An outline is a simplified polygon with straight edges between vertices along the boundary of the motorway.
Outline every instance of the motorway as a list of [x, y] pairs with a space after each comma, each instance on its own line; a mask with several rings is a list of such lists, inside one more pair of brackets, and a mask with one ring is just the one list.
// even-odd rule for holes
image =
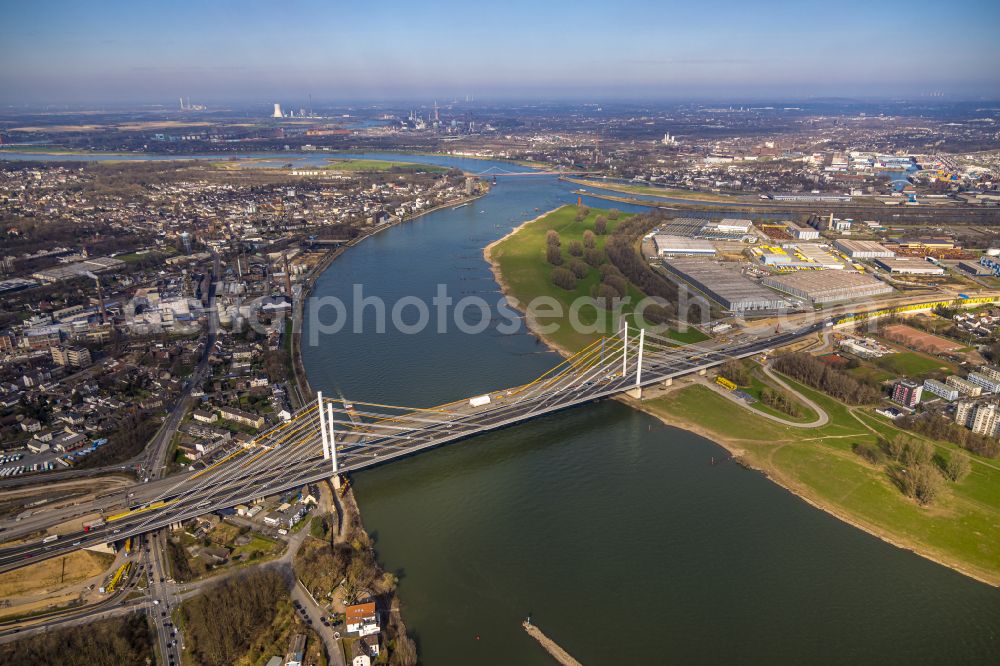
[[[523, 422], [529, 419], [634, 389], [638, 373], [638, 335], [624, 341], [619, 337], [602, 339], [531, 383], [496, 393], [488, 405], [473, 407], [464, 400], [435, 408], [397, 412], [373, 410], [371, 405], [355, 406], [335, 400], [329, 403], [336, 414], [338, 474], [360, 470], [478, 434]], [[238, 449], [214, 466], [201, 471], [137, 486], [132, 499], [134, 510], [108, 519], [107, 525], [87, 532], [70, 532], [46, 543], [34, 539], [0, 551], [0, 571], [8, 571], [94, 544], [118, 540], [167, 527], [193, 517], [328, 478], [334, 474], [331, 461], [323, 459], [316, 406], [311, 405], [299, 411], [292, 420], [262, 433], [249, 449]], [[678, 348], [674, 342], [647, 334], [639, 385], [646, 386], [716, 366], [734, 358], [745, 358], [798, 340], [822, 329], [826, 324], [817, 323], [792, 331], [720, 345], [690, 345]], [[108, 509], [120, 500], [105, 498]], [[54, 525], [60, 517], [48, 517]]]

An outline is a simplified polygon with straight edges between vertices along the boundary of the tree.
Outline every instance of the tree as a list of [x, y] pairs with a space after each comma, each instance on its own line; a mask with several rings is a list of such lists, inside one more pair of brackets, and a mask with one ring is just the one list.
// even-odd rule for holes
[[551, 229], [547, 231], [546, 240], [547, 245], [551, 247], [561, 247], [561, 241], [559, 233], [556, 231]]
[[578, 260], [572, 260], [570, 263], [569, 268], [577, 279], [583, 279], [588, 274], [590, 269], [585, 263]]
[[548, 263], [554, 266], [560, 266], [563, 262], [561, 251], [557, 245], [548, 245], [546, 251], [546, 258]]
[[944, 472], [947, 477], [954, 482], [958, 482], [964, 479], [971, 471], [971, 465], [969, 455], [962, 451], [954, 451], [949, 457], [944, 466]]
[[551, 278], [553, 284], [568, 291], [572, 290], [576, 288], [577, 280], [573, 273], [569, 270], [565, 268], [557, 268], [552, 271]]
[[603, 283], [616, 290], [619, 296], [624, 296], [628, 294], [628, 281], [620, 275], [606, 274], [603, 279]]
[[609, 210], [608, 217], [611, 220], [618, 220], [620, 216], [620, 212], [617, 208], [613, 208]]
[[577, 257], [583, 256], [583, 252], [584, 250], [583, 245], [580, 241], [574, 240], [569, 242], [567, 249], [568, 253], [572, 256]]
[[911, 469], [914, 480], [914, 497], [922, 504], [927, 505], [932, 503], [939, 493], [941, 485], [939, 475], [935, 468], [927, 464], [921, 464]]
[[591, 249], [596, 248], [596, 238], [593, 232], [589, 229], [584, 231], [583, 236], [583, 243], [586, 248]]
[[395, 648], [392, 652], [389, 660], [390, 666], [415, 666], [418, 662], [415, 642], [407, 636], [398, 636], [395, 642]]
[[589, 208], [585, 206], [581, 206], [578, 210], [575, 218], [577, 222], [585, 220], [589, 213]]
[[930, 462], [933, 456], [933, 448], [927, 441], [909, 438], [900, 457], [900, 461], [907, 466], [915, 466], [924, 465]]
[[737, 360], [728, 360], [720, 367], [719, 372], [721, 376], [739, 386], [748, 386], [751, 382], [750, 372], [743, 363]]
[[598, 215], [595, 221], [595, 225], [594, 232], [598, 235], [604, 236], [607, 232], [607, 218], [604, 216]]
[[605, 261], [605, 254], [601, 250], [594, 248], [585, 249], [584, 256], [586, 263], [592, 266], [601, 266]]

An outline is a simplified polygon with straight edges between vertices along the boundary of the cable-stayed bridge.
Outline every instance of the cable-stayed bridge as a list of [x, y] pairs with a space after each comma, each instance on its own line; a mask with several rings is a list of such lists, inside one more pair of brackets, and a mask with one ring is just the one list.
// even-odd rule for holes
[[0, 572], [92, 545], [115, 541], [175, 524], [198, 515], [244, 503], [306, 484], [356, 471], [499, 428], [516, 425], [536, 417], [626, 392], [640, 393], [643, 387], [670, 382], [676, 377], [705, 371], [729, 360], [748, 357], [797, 340], [824, 327], [823, 322], [795, 330], [728, 346], [715, 343], [678, 346], [676, 342], [642, 330], [629, 332], [627, 325], [614, 337], [602, 337], [531, 382], [518, 386], [434, 407], [412, 408], [317, 397], [317, 401], [297, 412], [290, 420], [262, 432], [248, 446], [237, 448], [202, 470], [134, 487], [129, 507], [112, 509], [111, 499], [103, 508], [106, 524], [90, 531], [73, 532], [45, 541], [32, 540], [0, 551]]
[[542, 176], [565, 176], [570, 175], [577, 176], [598, 174], [601, 172], [578, 170], [573, 170], [566, 167], [559, 166], [551, 169], [526, 171], [514, 171], [495, 166], [480, 172], [474, 172], [469, 175], [481, 177], [519, 177]]

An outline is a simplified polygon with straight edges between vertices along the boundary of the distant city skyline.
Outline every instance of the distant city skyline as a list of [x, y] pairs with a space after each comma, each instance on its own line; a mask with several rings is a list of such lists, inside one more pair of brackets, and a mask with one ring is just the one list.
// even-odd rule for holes
[[425, 4], [393, 0], [377, 3], [217, 1], [152, 4], [114, 1], [97, 4], [45, 0], [8, 7], [0, 53], [0, 104], [119, 102], [175, 104], [180, 95], [198, 102], [283, 102], [379, 99], [462, 99], [470, 93], [481, 99], [534, 98], [557, 99], [803, 99], [817, 96], [1000, 99], [1000, 3], [968, 0], [946, 4], [925, 1], [845, 2], [819, 5], [781, 0], [764, 9], [758, 5], [725, 0], [712, 4], [646, 1], [549, 3], [516, 1], [490, 4], [446, 1]]

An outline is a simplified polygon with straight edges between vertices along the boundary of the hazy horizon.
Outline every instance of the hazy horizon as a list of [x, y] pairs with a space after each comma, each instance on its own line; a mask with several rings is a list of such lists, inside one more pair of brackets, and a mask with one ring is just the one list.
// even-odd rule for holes
[[434, 99], [549, 100], [609, 102], [615, 100], [805, 100], [813, 98], [992, 100], [1000, 98], [1000, 41], [994, 36], [1000, 23], [1000, 5], [979, 0], [962, 0], [947, 7], [931, 2], [842, 3], [817, 8], [783, 0], [762, 8], [724, 0], [711, 7], [632, 0], [616, 3], [531, 3], [520, 0], [487, 6], [447, 0], [430, 7], [390, 0], [380, 4], [303, 2], [288, 3], [223, 1], [146, 6], [117, 0], [96, 5], [46, 0], [8, 8], [0, 83], [0, 105], [157, 103], [168, 106], [181, 95], [206, 103], [238, 103], [313, 99], [321, 103], [372, 100]]

